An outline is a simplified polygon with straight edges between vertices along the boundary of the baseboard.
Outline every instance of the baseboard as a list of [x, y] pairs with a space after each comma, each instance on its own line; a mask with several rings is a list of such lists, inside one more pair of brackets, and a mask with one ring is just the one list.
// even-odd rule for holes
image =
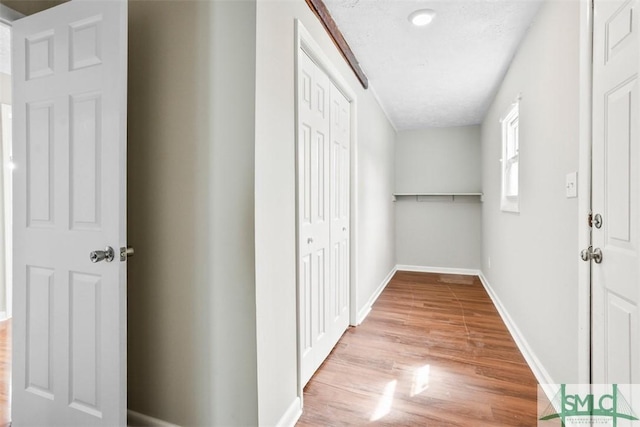
[[9, 316], [8, 316], [6, 311], [0, 311], [0, 321], [4, 321], [9, 319]]
[[302, 414], [302, 408], [301, 401], [300, 397], [296, 397], [287, 410], [280, 419], [276, 425], [276, 427], [291, 427], [295, 426], [295, 425]]
[[481, 271], [479, 277], [485, 289], [488, 294], [515, 342], [541, 387], [551, 402], [557, 391], [554, 387], [555, 383], [534, 352], [513, 320], [495, 292], [492, 288], [489, 282]]
[[479, 276], [481, 272], [477, 269], [454, 268], [440, 267], [422, 266], [408, 265], [396, 265], [396, 271], [419, 272], [430, 273], [445, 274], [468, 275]]
[[373, 305], [384, 290], [393, 277], [397, 270], [397, 266], [392, 268], [392, 269], [389, 273], [384, 279], [369, 299], [363, 308], [358, 312], [357, 319], [357, 325], [359, 325], [363, 322], [370, 312]]
[[131, 427], [179, 427], [178, 425], [167, 422], [144, 414], [130, 410], [127, 410], [127, 425]]

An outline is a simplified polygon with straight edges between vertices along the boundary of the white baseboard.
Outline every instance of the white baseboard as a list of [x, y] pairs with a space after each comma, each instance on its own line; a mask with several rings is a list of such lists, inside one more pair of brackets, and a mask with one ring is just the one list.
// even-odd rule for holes
[[167, 422], [144, 414], [130, 410], [127, 410], [127, 425], [131, 427], [179, 427], [178, 425]]
[[484, 274], [480, 271], [479, 277], [486, 291], [490, 297], [515, 342], [541, 387], [551, 402], [557, 391], [553, 386], [555, 383], [534, 352], [494, 291]]
[[302, 410], [301, 401], [300, 397], [296, 397], [287, 410], [280, 419], [276, 425], [276, 427], [293, 427], [296, 423], [302, 414]]
[[0, 311], [0, 321], [8, 320], [9, 318], [9, 317], [6, 311]]
[[480, 270], [476, 269], [455, 268], [439, 267], [424, 266], [406, 265], [396, 265], [396, 271], [419, 272], [429, 273], [446, 274], [467, 275], [478, 276], [481, 274]]
[[363, 322], [370, 312], [373, 305], [384, 290], [396, 272], [397, 270], [397, 266], [395, 266], [384, 279], [361, 310], [359, 310], [357, 317], [357, 325], [359, 325]]

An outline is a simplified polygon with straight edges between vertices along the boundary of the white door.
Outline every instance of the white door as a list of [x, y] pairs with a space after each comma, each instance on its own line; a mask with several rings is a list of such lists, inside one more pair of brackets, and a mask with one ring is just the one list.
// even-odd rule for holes
[[[349, 140], [344, 141], [345, 123], [350, 118], [342, 112], [335, 111], [336, 119], [332, 120], [334, 101], [341, 109], [346, 101], [335, 88], [326, 74], [302, 50], [299, 55], [298, 72], [298, 249], [300, 342], [302, 384], [306, 384], [333, 348], [348, 325], [348, 284], [348, 165], [349, 159], [348, 154]], [[332, 239], [332, 229], [341, 231]], [[332, 140], [332, 130], [338, 139]], [[346, 146], [347, 154], [343, 151]]]
[[[592, 383], [640, 384], [640, 327], [637, 307], [640, 302], [640, 212], [639, 208], [640, 186], [640, 139], [639, 129], [640, 119], [638, 81], [640, 43], [638, 19], [640, 15], [637, 0], [625, 1], [613, 1], [595, 0], [594, 16], [593, 133], [593, 162], [592, 211], [602, 217], [601, 226], [592, 228], [592, 243], [594, 250], [601, 249], [603, 258], [600, 263], [592, 262], [593, 299], [592, 352]], [[627, 400], [637, 398], [622, 391]]]
[[[13, 425], [107, 426], [126, 425], [126, 262], [120, 261], [120, 247], [126, 247], [126, 84], [127, 62], [127, 3], [123, 1], [91, 1], [76, 0], [14, 22], [13, 45], [14, 57], [14, 292], [12, 406]], [[90, 252], [113, 247], [115, 260], [92, 263]]]
[[330, 114], [331, 118], [330, 135], [331, 144], [330, 163], [330, 214], [331, 222], [330, 237], [331, 259], [330, 265], [331, 275], [330, 285], [331, 309], [328, 319], [330, 325], [329, 329], [333, 335], [328, 341], [337, 342], [348, 326], [349, 322], [349, 298], [350, 254], [349, 239], [350, 217], [349, 213], [350, 205], [350, 103], [333, 83], [331, 85]]

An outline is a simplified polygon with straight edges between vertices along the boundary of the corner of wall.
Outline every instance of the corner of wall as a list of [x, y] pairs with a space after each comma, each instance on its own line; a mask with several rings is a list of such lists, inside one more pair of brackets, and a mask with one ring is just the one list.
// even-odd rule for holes
[[371, 311], [372, 308], [376, 301], [389, 283], [395, 274], [398, 269], [395, 265], [378, 286], [370, 297], [364, 305], [358, 312], [356, 325], [351, 326], [357, 326], [361, 324], [365, 319]]
[[276, 427], [294, 427], [302, 414], [303, 411], [302, 406], [302, 400], [297, 396], [280, 419], [276, 424]]
[[532, 371], [538, 382], [545, 392], [549, 399], [553, 398], [555, 391], [552, 386], [555, 383], [551, 376], [535, 353], [500, 299], [481, 270], [478, 275], [487, 293], [491, 299], [499, 314], [528, 365]]

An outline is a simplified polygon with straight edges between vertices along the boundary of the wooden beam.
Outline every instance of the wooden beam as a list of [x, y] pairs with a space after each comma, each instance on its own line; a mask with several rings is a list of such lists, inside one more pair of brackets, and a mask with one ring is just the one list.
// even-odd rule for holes
[[368, 89], [368, 80], [352, 51], [322, 0], [306, 0], [306, 2], [319, 19], [336, 46], [365, 89]]

